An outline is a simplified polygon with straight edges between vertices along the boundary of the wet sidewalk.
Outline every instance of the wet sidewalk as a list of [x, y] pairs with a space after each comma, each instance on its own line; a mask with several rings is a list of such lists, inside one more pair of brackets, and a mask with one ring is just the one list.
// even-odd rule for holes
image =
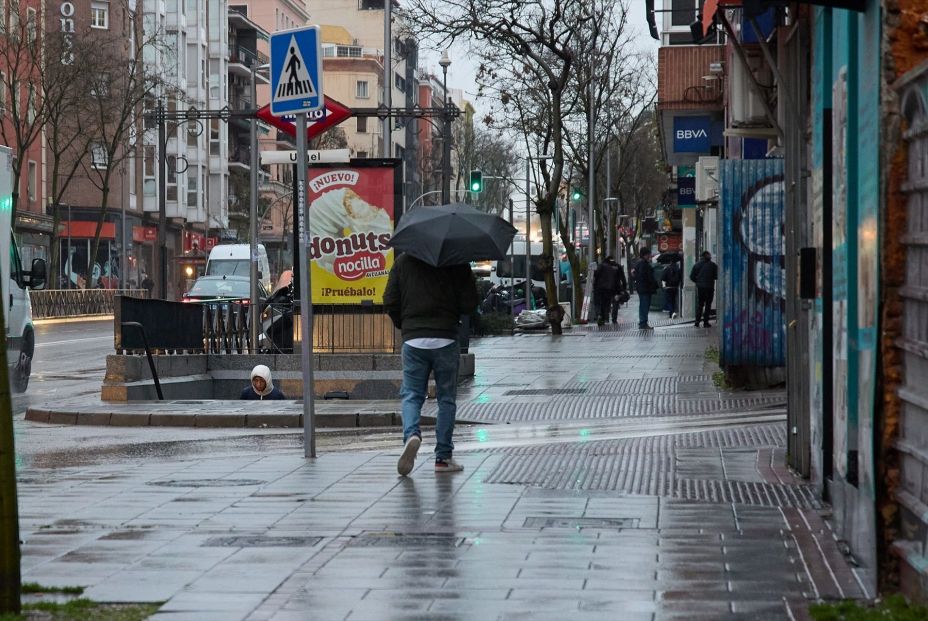
[[705, 351], [713, 342], [713, 332], [682, 325], [658, 327], [652, 334], [637, 331], [625, 316], [618, 327], [573, 329], [570, 336], [495, 337], [477, 342], [477, 377], [462, 389], [461, 411], [476, 424], [459, 427], [455, 455], [467, 468], [461, 473], [436, 475], [431, 469], [429, 433], [411, 477], [396, 476], [399, 440], [394, 432], [334, 445], [307, 461], [299, 450], [237, 452], [176, 460], [141, 455], [121, 463], [59, 468], [26, 467], [19, 476], [25, 579], [48, 585], [82, 585], [96, 601], [165, 601], [155, 619], [721, 619], [802, 619], [809, 600], [862, 596], [859, 584], [827, 529], [827, 511], [811, 489], [785, 469], [785, 417], [782, 393], [724, 393], [713, 387]]

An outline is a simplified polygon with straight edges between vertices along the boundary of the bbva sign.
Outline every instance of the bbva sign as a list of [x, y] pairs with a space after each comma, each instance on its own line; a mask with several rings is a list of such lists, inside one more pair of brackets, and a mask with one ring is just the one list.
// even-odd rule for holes
[[709, 153], [711, 148], [711, 131], [712, 119], [708, 116], [676, 116], [673, 121], [673, 152], [678, 153]]

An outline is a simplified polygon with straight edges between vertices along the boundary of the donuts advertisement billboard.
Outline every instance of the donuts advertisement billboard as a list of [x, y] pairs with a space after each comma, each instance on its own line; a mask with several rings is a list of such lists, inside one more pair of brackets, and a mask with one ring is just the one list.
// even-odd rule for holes
[[393, 261], [393, 250], [387, 246], [393, 232], [396, 213], [395, 166], [352, 165], [326, 168], [311, 167], [308, 174], [309, 232], [307, 251], [311, 266], [312, 300], [314, 304], [359, 304], [363, 302], [380, 304]]

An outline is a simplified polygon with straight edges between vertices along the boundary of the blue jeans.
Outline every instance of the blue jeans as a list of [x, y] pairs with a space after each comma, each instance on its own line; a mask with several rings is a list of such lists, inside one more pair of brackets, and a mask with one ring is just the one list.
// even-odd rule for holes
[[412, 434], [421, 436], [419, 423], [423, 404], [427, 396], [429, 374], [434, 372], [437, 392], [438, 411], [436, 423], [436, 442], [435, 455], [437, 459], [451, 459], [453, 448], [452, 440], [456, 411], [456, 394], [460, 352], [458, 343], [453, 343], [445, 347], [437, 349], [420, 349], [404, 344], [402, 349], [403, 369], [403, 380], [400, 394], [402, 402], [402, 414], [404, 429], [404, 444]]
[[639, 302], [639, 328], [648, 325], [648, 319], [652, 296], [652, 293], [644, 293], [638, 292]]

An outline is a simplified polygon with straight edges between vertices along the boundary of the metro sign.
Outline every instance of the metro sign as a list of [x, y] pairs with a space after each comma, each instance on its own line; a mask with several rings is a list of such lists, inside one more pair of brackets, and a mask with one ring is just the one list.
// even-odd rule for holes
[[[318, 136], [352, 116], [352, 110], [332, 98], [325, 96], [324, 108], [307, 114], [307, 120], [309, 124], [307, 128], [307, 141]], [[271, 125], [292, 137], [296, 136], [295, 117], [277, 117], [272, 114], [268, 104], [258, 109], [256, 113], [257, 118]]]

